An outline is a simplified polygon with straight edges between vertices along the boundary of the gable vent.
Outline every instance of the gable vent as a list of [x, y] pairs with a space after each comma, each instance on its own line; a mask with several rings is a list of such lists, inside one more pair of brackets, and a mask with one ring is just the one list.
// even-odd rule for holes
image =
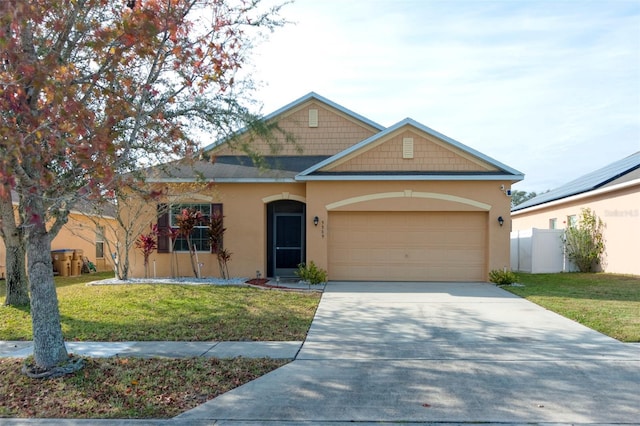
[[414, 142], [413, 138], [403, 138], [403, 159], [413, 159], [414, 157]]
[[309, 109], [309, 127], [313, 128], [318, 127], [318, 110], [316, 109]]

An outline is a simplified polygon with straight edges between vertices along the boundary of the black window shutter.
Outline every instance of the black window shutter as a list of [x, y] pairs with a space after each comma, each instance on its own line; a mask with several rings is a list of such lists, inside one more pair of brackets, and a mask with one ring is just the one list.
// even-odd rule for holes
[[158, 204], [157, 209], [158, 240], [157, 253], [170, 253], [170, 216], [169, 205], [162, 203], [163, 204]]
[[[222, 222], [222, 224], [224, 223], [223, 214], [223, 205], [220, 203], [213, 203], [215, 204], [211, 204], [211, 213], [210, 220], [213, 220], [214, 217], [219, 217]], [[216, 248], [215, 244], [211, 244], [211, 253], [216, 253]], [[222, 241], [220, 241], [219, 247], [222, 248]]]

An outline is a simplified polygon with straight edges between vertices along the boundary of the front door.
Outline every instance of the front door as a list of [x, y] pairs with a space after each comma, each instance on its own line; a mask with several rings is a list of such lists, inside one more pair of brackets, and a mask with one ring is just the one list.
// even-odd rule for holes
[[303, 262], [304, 242], [303, 236], [304, 224], [304, 213], [275, 213], [273, 217], [273, 232], [274, 236], [273, 241], [273, 258], [274, 264], [273, 269], [275, 277], [292, 277], [299, 264]]

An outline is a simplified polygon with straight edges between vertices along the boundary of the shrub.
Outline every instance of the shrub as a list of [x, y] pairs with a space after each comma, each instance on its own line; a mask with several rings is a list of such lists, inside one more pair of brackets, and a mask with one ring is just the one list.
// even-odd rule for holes
[[149, 257], [157, 247], [157, 242], [159, 234], [157, 224], [153, 224], [155, 225], [150, 225], [150, 232], [147, 234], [143, 234], [139, 235], [135, 242], [135, 248], [140, 249], [143, 255], [144, 260], [144, 264], [145, 278], [148, 278], [149, 274]]
[[313, 261], [311, 261], [308, 266], [303, 263], [299, 264], [297, 271], [294, 273], [303, 281], [309, 282], [311, 284], [319, 284], [327, 282], [327, 271], [317, 267]]
[[605, 225], [595, 213], [587, 208], [583, 208], [582, 212], [577, 226], [569, 226], [566, 230], [564, 237], [565, 247], [567, 258], [573, 262], [580, 272], [592, 272], [602, 261], [605, 249], [603, 230]]
[[218, 212], [214, 213], [209, 224], [209, 238], [212, 250], [216, 255], [218, 262], [221, 277], [224, 279], [229, 279], [228, 263], [231, 259], [232, 253], [223, 248], [223, 242], [226, 229], [223, 225], [223, 220], [224, 216]]
[[494, 283], [498, 285], [508, 285], [512, 284], [516, 282], [518, 278], [516, 274], [509, 270], [492, 270], [489, 274], [489, 280]]

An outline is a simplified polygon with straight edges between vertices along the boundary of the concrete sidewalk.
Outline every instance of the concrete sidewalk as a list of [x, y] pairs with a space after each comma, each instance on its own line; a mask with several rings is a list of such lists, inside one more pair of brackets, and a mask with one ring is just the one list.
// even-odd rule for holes
[[[154, 357], [177, 358], [200, 357], [233, 358], [237, 357], [252, 358], [294, 359], [303, 343], [299, 341], [285, 342], [237, 342], [233, 341], [217, 342], [155, 342], [66, 342], [68, 352], [78, 355], [97, 358], [118, 356], [123, 357], [141, 357], [145, 358]], [[0, 341], [0, 357], [13, 357], [24, 358], [32, 354], [33, 350], [32, 341]]]

